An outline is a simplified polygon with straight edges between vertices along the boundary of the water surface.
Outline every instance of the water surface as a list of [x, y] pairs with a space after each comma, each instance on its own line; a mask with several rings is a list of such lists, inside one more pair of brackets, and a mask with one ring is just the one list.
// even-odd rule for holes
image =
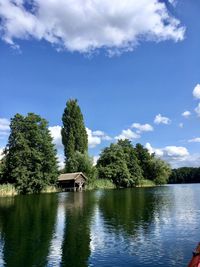
[[138, 267], [142, 266], [151, 267], [162, 266], [166, 267], [177, 266], [186, 266], [191, 256], [191, 252], [200, 240], [200, 185], [174, 185], [154, 188], [143, 188], [116, 190], [107, 190], [77, 193], [67, 193], [21, 196], [10, 198], [0, 198], [0, 266], [22, 267], [37, 266], [52, 266], [85, 267], [89, 266], [102, 267], [127, 267], [131, 266]]

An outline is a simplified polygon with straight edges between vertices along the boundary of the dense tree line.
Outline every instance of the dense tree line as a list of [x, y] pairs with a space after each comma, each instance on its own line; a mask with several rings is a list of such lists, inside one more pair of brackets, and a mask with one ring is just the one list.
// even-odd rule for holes
[[[83, 115], [77, 101], [72, 99], [67, 101], [62, 118], [63, 125], [61, 130], [62, 142], [64, 147], [65, 163], [65, 168], [61, 172], [82, 172], [89, 178], [88, 183], [93, 182], [97, 179], [108, 179], [114, 183], [117, 187], [131, 187], [139, 185], [145, 179], [150, 180], [159, 185], [167, 183], [170, 172], [170, 166], [160, 159], [156, 158], [154, 154], [150, 154], [146, 148], [139, 144], [134, 147], [130, 140], [120, 140], [116, 143], [111, 144], [103, 150], [98, 161], [96, 166], [93, 165], [93, 161], [88, 152], [88, 138], [84, 121]], [[58, 170], [56, 152], [48, 127], [48, 121], [33, 113], [29, 113], [25, 116], [17, 114], [11, 119], [10, 130], [10, 134], [3, 158], [0, 162], [0, 182], [14, 184], [18, 191], [23, 194], [30, 193], [39, 192], [48, 185], [57, 185]]]
[[108, 147], [103, 150], [97, 163], [97, 167], [99, 178], [104, 178], [112, 180], [113, 183], [120, 187], [129, 187], [136, 186], [140, 184], [142, 180], [147, 179], [152, 181], [159, 185], [167, 183], [171, 170], [169, 165], [160, 159], [156, 158], [154, 154], [150, 154], [147, 149], [140, 144], [138, 144], [134, 147], [129, 140], [125, 139], [126, 140], [119, 140], [117, 144], [112, 144]]
[[178, 183], [200, 183], [200, 168], [186, 167], [181, 167], [183, 168], [173, 169], [171, 174], [169, 178], [169, 183], [173, 184]]

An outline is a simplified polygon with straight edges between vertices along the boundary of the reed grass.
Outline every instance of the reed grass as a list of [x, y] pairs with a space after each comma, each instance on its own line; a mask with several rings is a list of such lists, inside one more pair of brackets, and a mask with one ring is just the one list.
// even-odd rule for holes
[[47, 186], [40, 192], [43, 193], [51, 193], [60, 192], [61, 191], [58, 187], [54, 186]]
[[86, 186], [86, 190], [102, 189], [113, 189], [117, 187], [109, 180], [107, 179], [97, 179], [91, 182], [87, 185]]
[[13, 185], [11, 184], [3, 184], [1, 185], [0, 186], [0, 197], [10, 196], [14, 196], [17, 195], [17, 191]]
[[140, 181], [140, 184], [135, 187], [153, 187], [157, 185], [152, 181], [147, 179], [144, 179]]

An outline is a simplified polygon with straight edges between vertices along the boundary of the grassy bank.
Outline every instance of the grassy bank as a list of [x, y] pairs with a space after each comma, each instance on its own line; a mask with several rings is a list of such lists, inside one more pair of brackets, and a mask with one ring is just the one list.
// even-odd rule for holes
[[[18, 193], [14, 186], [10, 184], [3, 184], [1, 185], [0, 186], [0, 197], [4, 197], [13, 196], [17, 195]], [[42, 193], [53, 193], [58, 192], [61, 190], [58, 187], [54, 186], [48, 186], [44, 188], [41, 192]]]
[[153, 181], [145, 179], [144, 180], [143, 179], [137, 187], [153, 187], [157, 185], [153, 182]]
[[[113, 184], [110, 180], [106, 179], [97, 179], [95, 180], [91, 183], [86, 186], [87, 191], [88, 190], [101, 189], [113, 189], [117, 188], [116, 185]], [[157, 185], [153, 182], [153, 181], [145, 179], [143, 180], [142, 180], [138, 186], [135, 187], [153, 187]]]
[[61, 191], [58, 187], [54, 186], [48, 186], [44, 188], [41, 192], [42, 193], [51, 193], [60, 192]]
[[107, 179], [97, 179], [95, 180], [86, 186], [86, 190], [102, 189], [113, 189], [117, 187], [109, 180]]
[[[115, 189], [116, 187], [110, 180], [106, 179], [97, 179], [87, 185], [86, 186], [86, 190], [105, 189]], [[14, 186], [10, 184], [4, 184], [0, 185], [0, 197], [13, 196], [17, 195], [18, 193]], [[53, 193], [62, 191], [57, 187], [55, 186], [47, 186], [40, 192], [43, 193]], [[150, 180], [142, 180], [138, 186], [136, 187], [151, 187], [156, 186], [154, 182]]]

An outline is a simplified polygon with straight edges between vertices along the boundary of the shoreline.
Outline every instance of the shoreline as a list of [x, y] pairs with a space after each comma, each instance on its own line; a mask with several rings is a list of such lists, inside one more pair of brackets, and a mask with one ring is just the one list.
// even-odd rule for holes
[[[110, 181], [105, 179], [101, 179], [101, 180], [94, 181], [94, 182], [86, 186], [86, 189], [83, 191], [89, 191], [101, 189], [109, 190], [112, 189], [118, 189], [117, 186]], [[0, 198], [3, 197], [13, 197], [19, 195], [20, 195], [17, 191], [13, 184], [1, 184], [0, 187]], [[42, 190], [39, 194], [48, 193], [56, 193], [63, 192], [59, 187], [53, 186], [47, 186], [46, 188]], [[131, 188], [141, 188], [154, 187], [156, 186], [154, 182], [147, 180], [143, 180], [140, 184]]]

